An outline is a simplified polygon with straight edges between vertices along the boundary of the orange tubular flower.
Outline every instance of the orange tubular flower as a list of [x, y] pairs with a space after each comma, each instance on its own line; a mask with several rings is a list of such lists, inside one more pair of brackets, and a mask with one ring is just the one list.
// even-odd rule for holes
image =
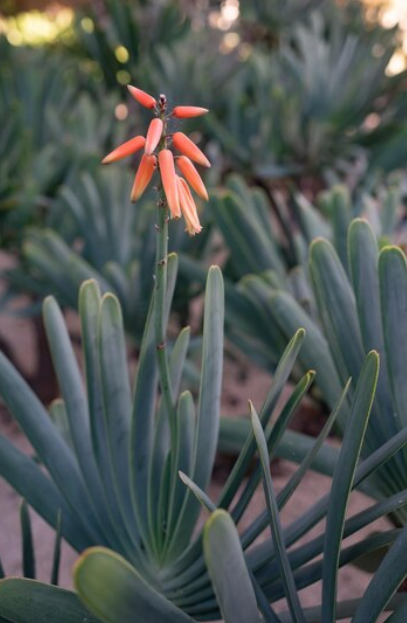
[[102, 161], [102, 164], [110, 164], [135, 153], [141, 149], [145, 146], [146, 140], [143, 136], [136, 136], [118, 147], [107, 155]]
[[[163, 193], [157, 205], [166, 211], [160, 211], [160, 223], [163, 217], [167, 222], [168, 210], [174, 220], [183, 216], [186, 223], [186, 231], [191, 235], [199, 234], [202, 229], [199, 219], [196, 205], [189, 186], [204, 200], [208, 200], [208, 192], [199, 174], [192, 161], [210, 168], [210, 162], [199, 148], [182, 132], [171, 133], [170, 127], [174, 118], [183, 119], [201, 116], [207, 113], [207, 109], [194, 106], [176, 106], [173, 110], [169, 110], [166, 96], [161, 94], [157, 100], [147, 93], [133, 86], [128, 85], [129, 92], [141, 105], [153, 111], [154, 117], [149, 126], [146, 137], [137, 136], [116, 148], [103, 159], [102, 163], [107, 164], [131, 155], [144, 148], [143, 154], [135, 177], [131, 193], [131, 201], [135, 202], [142, 196], [150, 182], [156, 168], [160, 171]], [[177, 176], [175, 169], [174, 150], [178, 150], [183, 154], [176, 157], [177, 167], [184, 177]]]
[[164, 190], [167, 200], [169, 208], [173, 218], [181, 218], [181, 211], [179, 199], [178, 188], [174, 164], [174, 158], [172, 153], [169, 149], [164, 149], [159, 152], [158, 158], [161, 177]]
[[193, 164], [190, 159], [185, 156], [181, 156], [177, 158], [176, 163], [178, 167], [190, 185], [201, 198], [208, 201], [209, 197], [205, 186], [198, 172]]
[[156, 100], [151, 96], [142, 90], [130, 85], [127, 86], [127, 87], [132, 96], [143, 106], [149, 109], [153, 109], [156, 105]]
[[173, 144], [176, 149], [180, 151], [192, 160], [203, 166], [207, 167], [211, 166], [209, 161], [203, 153], [184, 133], [180, 132], [176, 132], [173, 136]]
[[177, 106], [173, 109], [172, 116], [179, 118], [191, 118], [201, 116], [209, 112], [208, 109], [192, 106]]
[[154, 151], [159, 143], [162, 136], [163, 128], [163, 121], [159, 118], [154, 118], [150, 123], [147, 133], [145, 144], [145, 153], [151, 155]]
[[189, 235], [193, 236], [196, 234], [201, 232], [202, 228], [200, 224], [196, 206], [189, 188], [185, 180], [177, 176], [177, 183], [181, 208], [186, 224], [186, 229]]
[[138, 200], [142, 195], [147, 187], [151, 179], [155, 169], [156, 165], [156, 157], [153, 155], [144, 154], [141, 159], [139, 167], [137, 172], [135, 178], [131, 194], [131, 201], [134, 202]]

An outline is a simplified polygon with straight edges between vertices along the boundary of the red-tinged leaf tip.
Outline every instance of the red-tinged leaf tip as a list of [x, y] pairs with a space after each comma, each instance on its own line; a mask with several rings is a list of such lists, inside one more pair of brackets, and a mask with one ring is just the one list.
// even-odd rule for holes
[[137, 136], [124, 143], [111, 152], [102, 160], [102, 164], [110, 164], [135, 153], [141, 149], [145, 146], [146, 139], [142, 136]]
[[209, 167], [211, 166], [209, 161], [203, 153], [184, 133], [180, 132], [176, 132], [173, 136], [173, 143], [174, 147], [195, 162], [202, 165], [202, 166]]
[[154, 118], [150, 123], [147, 133], [145, 145], [145, 153], [151, 155], [154, 151], [159, 143], [162, 136], [163, 128], [163, 121], [158, 118]]
[[207, 201], [209, 199], [207, 190], [198, 172], [193, 164], [189, 158], [185, 156], [181, 156], [177, 158], [176, 163], [178, 167], [190, 185], [201, 198]]
[[131, 85], [126, 85], [130, 93], [134, 98], [139, 103], [143, 106], [149, 109], [153, 109], [156, 105], [156, 101], [153, 97], [142, 90], [135, 87]]
[[201, 232], [202, 228], [199, 219], [196, 206], [189, 188], [185, 180], [177, 176], [177, 181], [179, 196], [181, 210], [185, 220], [187, 233], [192, 236]]
[[158, 158], [162, 182], [170, 211], [173, 218], [181, 218], [181, 211], [179, 201], [179, 197], [175, 171], [173, 154], [170, 150], [164, 149], [159, 152]]
[[200, 116], [204, 115], [209, 112], [206, 108], [191, 106], [176, 106], [173, 110], [172, 115], [177, 118], [191, 118]]
[[155, 169], [156, 165], [156, 157], [153, 155], [143, 154], [141, 159], [140, 164], [135, 177], [133, 186], [131, 194], [131, 201], [134, 202], [138, 200], [142, 195], [147, 187], [151, 179]]

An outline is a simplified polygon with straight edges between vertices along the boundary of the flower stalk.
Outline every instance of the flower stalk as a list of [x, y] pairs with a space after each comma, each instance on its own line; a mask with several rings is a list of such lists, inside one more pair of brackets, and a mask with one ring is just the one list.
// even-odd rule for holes
[[[189, 185], [198, 196], [207, 200], [208, 194], [201, 178], [192, 161], [205, 167], [209, 167], [210, 163], [200, 149], [182, 132], [168, 133], [172, 118], [179, 119], [198, 117], [208, 113], [207, 109], [194, 106], [177, 106], [171, 111], [167, 111], [167, 100], [164, 94], [156, 98], [129, 84], [128, 89], [133, 98], [140, 104], [154, 112], [154, 117], [148, 127], [146, 137], [137, 136], [118, 147], [104, 158], [103, 163], [109, 164], [144, 149], [134, 181], [131, 193], [131, 201], [137, 202], [145, 191], [157, 169], [160, 179], [158, 186], [159, 199], [157, 203], [158, 211], [154, 305], [154, 319], [155, 341], [161, 393], [169, 419], [172, 447], [175, 451], [177, 437], [175, 411], [175, 404], [170, 375], [167, 346], [166, 304], [168, 275], [168, 219], [179, 219], [183, 215], [186, 225], [186, 231], [192, 236], [200, 233], [201, 229], [197, 208]], [[173, 154], [174, 150], [181, 154]]]
[[159, 375], [161, 390], [162, 395], [170, 421], [171, 432], [173, 428], [174, 412], [174, 402], [171, 384], [169, 368], [167, 346], [166, 324], [165, 320], [166, 314], [166, 299], [168, 276], [168, 211], [167, 202], [164, 193], [160, 190], [160, 198], [158, 202], [158, 223], [156, 227], [157, 231], [156, 256], [155, 293], [155, 307], [154, 311], [155, 315], [155, 337]]
[[[155, 302], [154, 319], [157, 360], [162, 397], [165, 404], [170, 423], [170, 429], [173, 448], [175, 441], [175, 434], [174, 401], [170, 376], [167, 347], [166, 304], [166, 298], [168, 282], [168, 229], [169, 213], [167, 197], [163, 188], [162, 175], [161, 183], [158, 189], [159, 197], [157, 205], [158, 209], [158, 222], [156, 226], [157, 233], [156, 246]], [[167, 123], [165, 117], [167, 102], [165, 96], [161, 95], [159, 99], [159, 118], [162, 122], [162, 131], [158, 145], [160, 154], [167, 146]]]

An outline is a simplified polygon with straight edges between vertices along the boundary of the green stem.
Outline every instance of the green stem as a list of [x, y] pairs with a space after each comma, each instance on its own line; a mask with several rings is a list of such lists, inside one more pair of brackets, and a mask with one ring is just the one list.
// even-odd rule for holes
[[[158, 206], [157, 242], [156, 255], [155, 303], [155, 335], [158, 369], [161, 392], [169, 420], [169, 424], [171, 443], [170, 458], [172, 465], [171, 473], [174, 473], [174, 455], [176, 451], [177, 437], [177, 429], [175, 409], [169, 366], [166, 339], [166, 317], [167, 281], [168, 249], [168, 209], [165, 197], [162, 193]], [[163, 552], [162, 548], [165, 540], [160, 526], [157, 545], [161, 555], [161, 564]]]
[[169, 370], [166, 339], [166, 324], [165, 320], [166, 314], [167, 275], [168, 257], [168, 210], [165, 198], [160, 198], [158, 210], [157, 240], [156, 255], [155, 303], [155, 335], [159, 375], [161, 390], [170, 422], [170, 428], [173, 429], [173, 421], [174, 403]]
[[[171, 447], [170, 451], [171, 473], [174, 473], [175, 457], [177, 442], [177, 427], [175, 407], [169, 365], [166, 340], [167, 324], [166, 302], [167, 298], [168, 246], [168, 228], [169, 212], [167, 200], [161, 183], [159, 189], [157, 236], [156, 259], [155, 294], [154, 315], [156, 348], [160, 387], [162, 396], [169, 420]], [[158, 149], [167, 149], [167, 121], [165, 117], [165, 106], [160, 115], [164, 123], [163, 134]], [[165, 526], [160, 526], [157, 544], [162, 556], [162, 547], [165, 540]], [[160, 518], [159, 523], [165, 518]], [[164, 541], [161, 540], [164, 534]]]

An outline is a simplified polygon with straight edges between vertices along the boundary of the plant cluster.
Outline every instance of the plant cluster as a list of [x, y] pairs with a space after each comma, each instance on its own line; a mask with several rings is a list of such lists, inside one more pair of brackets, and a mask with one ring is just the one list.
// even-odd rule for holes
[[[1, 85], [0, 112], [10, 121], [0, 132], [0, 208], [2, 244], [13, 250], [17, 260], [17, 269], [4, 274], [8, 291], [1, 304], [5, 310], [15, 309], [14, 299], [21, 292], [31, 293], [29, 311], [38, 311], [43, 296], [52, 292], [63, 306], [75, 308], [81, 279], [95, 277], [103, 290], [111, 289], [122, 302], [127, 330], [139, 343], [150, 293], [143, 287], [139, 297], [133, 298], [130, 285], [135, 268], [154, 255], [154, 244], [144, 244], [143, 229], [127, 229], [132, 240], [123, 245], [126, 252], [118, 259], [116, 250], [124, 233], [112, 228], [118, 239], [111, 245], [102, 231], [110, 231], [111, 223], [99, 195], [113, 185], [108, 174], [99, 172], [99, 154], [112, 148], [146, 117], [144, 111], [136, 108], [131, 94], [125, 104], [120, 104], [122, 84], [134, 79], [154, 91], [164, 90], [170, 100], [198, 101], [214, 112], [201, 125], [202, 143], [212, 155], [213, 167], [203, 179], [211, 189], [231, 168], [266, 186], [289, 177], [297, 186], [310, 177], [318, 189], [322, 180], [352, 179], [352, 183], [372, 184], [376, 170], [390, 172], [405, 163], [403, 74], [388, 78], [385, 69], [398, 41], [398, 31], [369, 23], [358, 3], [351, 2], [340, 8], [333, 1], [277, 3], [270, 8], [264, 1], [242, 7], [228, 23], [224, 6], [192, 9], [173, 2], [135, 3], [103, 0], [77, 12], [71, 36], [52, 46], [52, 55], [28, 48], [14, 49], [1, 34]], [[180, 234], [173, 237], [173, 250], [185, 251], [192, 259], [207, 255], [213, 245], [210, 226], [206, 221], [202, 242], [192, 245]], [[180, 308], [186, 317], [190, 297], [201, 290], [181, 264], [182, 291]], [[62, 263], [68, 258], [78, 276], [63, 283]], [[97, 231], [89, 231], [82, 219], [90, 212], [101, 224]], [[120, 186], [112, 201], [125, 211]], [[113, 123], [111, 111], [114, 106], [121, 124]], [[150, 194], [146, 196], [147, 214], [153, 210]], [[135, 315], [139, 318], [132, 327], [127, 320]], [[366, 123], [373, 118], [381, 123]]]

